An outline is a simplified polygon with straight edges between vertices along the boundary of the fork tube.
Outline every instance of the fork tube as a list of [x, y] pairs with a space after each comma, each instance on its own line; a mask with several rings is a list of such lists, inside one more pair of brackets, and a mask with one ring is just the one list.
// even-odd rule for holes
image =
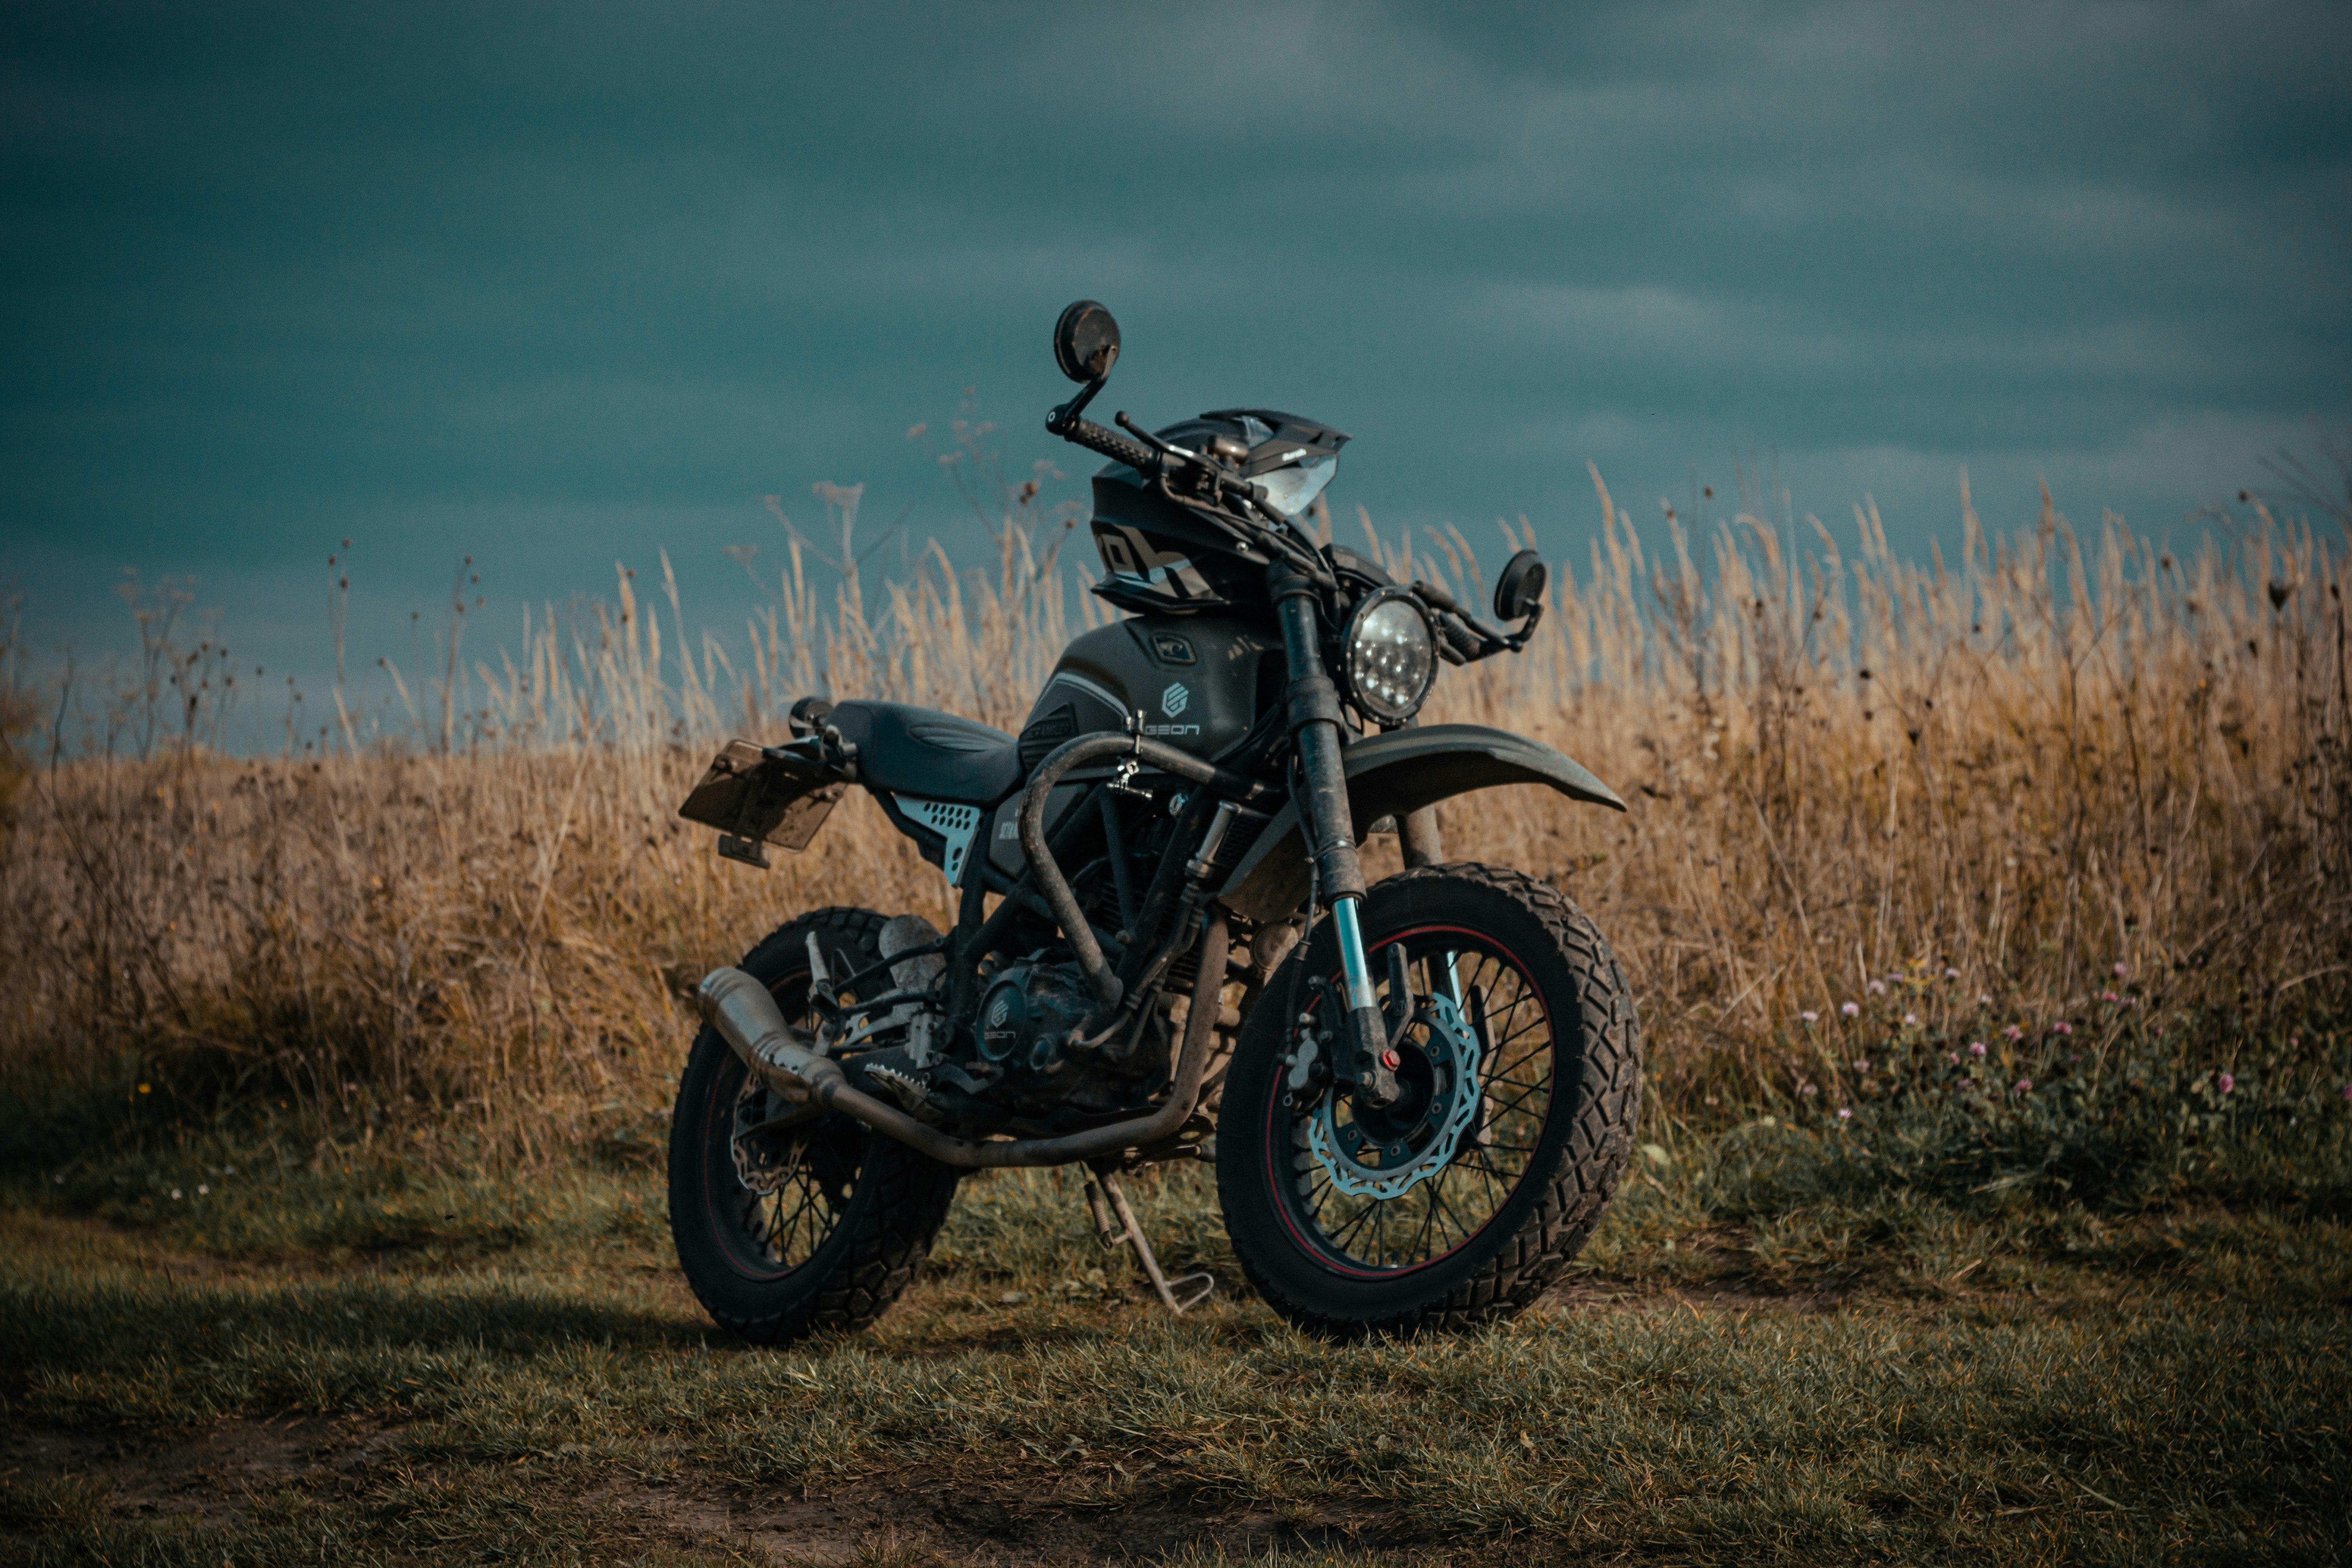
[[1370, 973], [1357, 914], [1357, 899], [1339, 900], [1332, 910], [1350, 1012], [1377, 1008], [1378, 1001]]
[[1366, 893], [1341, 757], [1341, 711], [1335, 686], [1325, 667], [1318, 625], [1317, 591], [1311, 580], [1278, 562], [1267, 573], [1284, 632], [1286, 668], [1286, 716], [1304, 782], [1303, 826], [1320, 890], [1332, 916], [1339, 942], [1349, 1016], [1343, 1031], [1349, 1047], [1344, 1073], [1373, 1104], [1388, 1104], [1399, 1092], [1388, 1058], [1391, 1053], [1363, 944], [1357, 906]]

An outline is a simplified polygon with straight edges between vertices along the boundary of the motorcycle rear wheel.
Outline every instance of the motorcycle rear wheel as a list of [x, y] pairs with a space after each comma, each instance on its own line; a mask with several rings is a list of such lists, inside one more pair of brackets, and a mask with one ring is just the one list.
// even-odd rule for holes
[[[696, 1296], [718, 1324], [759, 1343], [785, 1344], [821, 1331], [859, 1330], [873, 1321], [915, 1280], [952, 1198], [960, 1173], [838, 1113], [763, 1133], [758, 1124], [788, 1109], [754, 1080], [721, 1037], [706, 1026], [692, 1045], [674, 1112], [668, 1163], [669, 1213], [678, 1260]], [[802, 1025], [808, 1015], [809, 937], [815, 935], [832, 973], [845, 977], [879, 961], [877, 943], [885, 917], [866, 910], [828, 907], [789, 921], [751, 950], [739, 966], [771, 988], [788, 1020]]]
[[[1549, 886], [1502, 867], [1460, 863], [1408, 870], [1373, 887], [1360, 913], [1371, 971], [1385, 997], [1390, 949], [1402, 951], [1415, 997], [1444, 996], [1454, 1004], [1452, 1029], [1416, 1025], [1401, 1044], [1405, 1097], [1391, 1108], [1357, 1107], [1346, 1088], [1295, 1089], [1290, 1080], [1297, 1016], [1337, 1005], [1302, 984], [1288, 1005], [1295, 969], [1338, 983], [1337, 940], [1329, 922], [1273, 977], [1246, 1024], [1227, 1080], [1216, 1142], [1220, 1198], [1229, 1236], [1250, 1282], [1274, 1309], [1300, 1328], [1332, 1337], [1462, 1329], [1519, 1311], [1555, 1281], [1590, 1237], [1626, 1169], [1640, 1093], [1641, 1058], [1634, 1007], [1616, 960], [1587, 916]], [[1474, 1110], [1461, 1091], [1473, 1070], [1477, 1079]]]

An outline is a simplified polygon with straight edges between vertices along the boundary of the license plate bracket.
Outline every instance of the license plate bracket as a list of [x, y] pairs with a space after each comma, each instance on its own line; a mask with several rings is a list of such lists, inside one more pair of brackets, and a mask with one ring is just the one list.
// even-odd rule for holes
[[750, 741], [730, 740], [677, 810], [681, 817], [721, 831], [720, 852], [730, 858], [763, 868], [769, 862], [758, 847], [768, 843], [795, 853], [804, 850], [846, 789], [846, 781], [819, 757], [791, 747], [763, 748]]

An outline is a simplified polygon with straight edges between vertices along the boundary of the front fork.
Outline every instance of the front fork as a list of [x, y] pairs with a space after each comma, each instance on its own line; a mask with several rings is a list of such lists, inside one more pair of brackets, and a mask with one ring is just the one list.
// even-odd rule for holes
[[1268, 573], [1283, 630], [1287, 668], [1286, 720], [1301, 767], [1304, 798], [1298, 803], [1321, 898], [1332, 919], [1339, 942], [1347, 1011], [1342, 1045], [1332, 1066], [1337, 1078], [1353, 1083], [1361, 1097], [1374, 1106], [1391, 1104], [1400, 1093], [1393, 1069], [1400, 1064], [1377, 998], [1360, 930], [1359, 907], [1366, 893], [1341, 757], [1341, 712], [1337, 689], [1325, 667], [1317, 619], [1317, 590], [1312, 581], [1278, 562]]

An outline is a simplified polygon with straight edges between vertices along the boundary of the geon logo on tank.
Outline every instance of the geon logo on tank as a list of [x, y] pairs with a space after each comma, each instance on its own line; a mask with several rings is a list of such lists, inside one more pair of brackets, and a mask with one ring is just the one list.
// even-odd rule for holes
[[[1160, 705], [1164, 715], [1172, 721], [1186, 711], [1190, 703], [1191, 694], [1184, 683], [1171, 683], [1162, 693]], [[1156, 737], [1199, 736], [1202, 732], [1201, 725], [1171, 722], [1159, 724], [1140, 723], [1140, 731], [1144, 736]], [[1139, 712], [1138, 721], [1145, 717]]]

